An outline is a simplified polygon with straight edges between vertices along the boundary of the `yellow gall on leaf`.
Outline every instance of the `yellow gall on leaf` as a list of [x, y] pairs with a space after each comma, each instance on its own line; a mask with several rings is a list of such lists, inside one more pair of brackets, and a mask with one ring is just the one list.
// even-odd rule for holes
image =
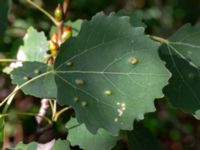
[[85, 83], [84, 80], [80, 79], [75, 79], [75, 84], [79, 85], [83, 85]]
[[79, 101], [79, 98], [78, 97], [74, 97], [74, 101], [77, 102]]
[[130, 59], [130, 63], [133, 65], [137, 63], [138, 61], [136, 57], [132, 56]]
[[26, 76], [24, 76], [23, 78], [24, 80], [28, 80], [30, 79]]
[[70, 67], [71, 66], [74, 64], [70, 61], [65, 64]]
[[86, 105], [87, 107], [87, 102], [83, 101], [82, 103], [81, 101], [81, 106], [85, 107]]
[[40, 72], [41, 71], [37, 69], [35, 70], [34, 71], [35, 74], [39, 74]]
[[111, 90], [107, 90], [103, 93], [105, 93], [105, 95], [110, 96], [112, 95], [112, 91]]

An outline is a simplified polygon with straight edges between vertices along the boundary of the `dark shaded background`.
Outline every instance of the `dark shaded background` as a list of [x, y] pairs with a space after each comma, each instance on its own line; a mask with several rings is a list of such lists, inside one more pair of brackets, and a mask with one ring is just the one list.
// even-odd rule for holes
[[[147, 33], [157, 35], [164, 37], [168, 37], [174, 33], [179, 27], [186, 23], [196, 24], [200, 22], [200, 0], [72, 0], [71, 8], [66, 19], [75, 20], [79, 18], [84, 19], [90, 19], [95, 14], [100, 11], [103, 11], [108, 14], [113, 11], [117, 12], [121, 9], [136, 10], [142, 13], [144, 18], [144, 21], [148, 26], [146, 30]], [[157, 138], [163, 147], [168, 150], [200, 150], [200, 121], [197, 121], [194, 117], [179, 110], [174, 109], [165, 98], [159, 101], [155, 101], [158, 111], [152, 114], [148, 114], [143, 122], [140, 122], [147, 132], [153, 133], [153, 137]], [[0, 36], [0, 58], [8, 57], [9, 58], [14, 57], [19, 47], [22, 43], [22, 39], [28, 27], [33, 26], [39, 30], [45, 31], [47, 37], [52, 24], [47, 17], [37, 10], [27, 4], [26, 0], [13, 0], [9, 16], [9, 21], [4, 36]], [[39, 101], [32, 97], [23, 95], [23, 93], [19, 93], [15, 99], [15, 103], [13, 104], [12, 109], [17, 109], [23, 111], [31, 110], [37, 112], [39, 107]], [[9, 77], [1, 72], [0, 79], [0, 101], [14, 88], [10, 84]], [[61, 0], [36, 0], [39, 5], [40, 5], [50, 12], [53, 12], [56, 6], [57, 2], [61, 2]], [[125, 140], [121, 140], [115, 148], [115, 150], [123, 150], [128, 149], [128, 146], [133, 147]], [[28, 133], [24, 136], [30, 138], [29, 134], [33, 135], [27, 131], [34, 131], [34, 127], [27, 124], [23, 126]], [[134, 133], [130, 132], [128, 135], [133, 136]], [[0, 68], [6, 65], [3, 63]], [[34, 121], [30, 124], [34, 125]], [[152, 137], [148, 140], [151, 141]]]

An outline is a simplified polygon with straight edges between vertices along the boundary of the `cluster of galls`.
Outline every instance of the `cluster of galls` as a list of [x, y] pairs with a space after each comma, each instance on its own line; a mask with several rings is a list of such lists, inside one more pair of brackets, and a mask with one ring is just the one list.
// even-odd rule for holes
[[[52, 35], [49, 41], [49, 50], [47, 52], [49, 58], [53, 58], [53, 59], [57, 56], [59, 49], [60, 44], [64, 43], [67, 40], [72, 36], [72, 27], [70, 26], [68, 26], [63, 29], [62, 36], [60, 37], [58, 37], [58, 35], [55, 31]], [[54, 17], [58, 22], [63, 20], [63, 11], [61, 5], [58, 5], [58, 6], [55, 11], [54, 13]]]
[[[49, 54], [54, 57], [57, 55], [59, 48], [58, 34], [57, 33], [53, 33], [49, 41], [49, 49], [48, 54]], [[64, 30], [62, 35], [61, 40], [62, 43], [69, 39], [71, 37], [72, 33], [72, 28], [71, 26], [67, 26]]]

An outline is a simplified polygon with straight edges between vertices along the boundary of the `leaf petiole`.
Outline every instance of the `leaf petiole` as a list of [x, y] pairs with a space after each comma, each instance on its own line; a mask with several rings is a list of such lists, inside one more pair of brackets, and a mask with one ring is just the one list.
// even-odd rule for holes
[[160, 42], [162, 44], [169, 44], [169, 41], [168, 40], [161, 37], [150, 35], [150, 38], [154, 40], [155, 41]]
[[73, 108], [69, 106], [70, 107], [66, 107], [62, 109], [56, 113], [54, 119], [53, 117], [53, 121], [55, 121], [56, 122], [61, 114]]
[[13, 59], [0, 59], [0, 63], [4, 63], [13, 62], [21, 62], [21, 60]]
[[57, 109], [57, 104], [56, 100], [53, 101], [52, 110], [52, 119], [53, 121], [56, 115]]
[[[3, 109], [3, 113], [6, 113], [8, 109], [14, 98], [17, 93], [16, 93], [9, 97], [8, 101], [7, 99], [7, 102]], [[15, 91], [18, 87], [17, 85], [16, 88], [14, 89]]]
[[51, 14], [50, 14], [45, 10], [36, 4], [31, 0], [27, 0], [27, 2], [39, 10], [43, 13], [56, 25], [58, 25], [58, 23]]

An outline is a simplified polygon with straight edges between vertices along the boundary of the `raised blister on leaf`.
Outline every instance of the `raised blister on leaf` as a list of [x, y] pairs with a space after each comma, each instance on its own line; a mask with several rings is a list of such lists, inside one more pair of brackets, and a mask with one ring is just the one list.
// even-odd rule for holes
[[[37, 97], [44, 98], [56, 98], [57, 96], [57, 88], [55, 83], [55, 79], [51, 66], [49, 66], [43, 63], [37, 62], [24, 62], [22, 67], [17, 68], [12, 71], [11, 74], [12, 82], [13, 84], [22, 85], [28, 81], [32, 79], [36, 79], [35, 80], [23, 87], [22, 90], [25, 94], [30, 95]], [[36, 77], [43, 75], [43, 74], [47, 74], [43, 76], [39, 78]]]

